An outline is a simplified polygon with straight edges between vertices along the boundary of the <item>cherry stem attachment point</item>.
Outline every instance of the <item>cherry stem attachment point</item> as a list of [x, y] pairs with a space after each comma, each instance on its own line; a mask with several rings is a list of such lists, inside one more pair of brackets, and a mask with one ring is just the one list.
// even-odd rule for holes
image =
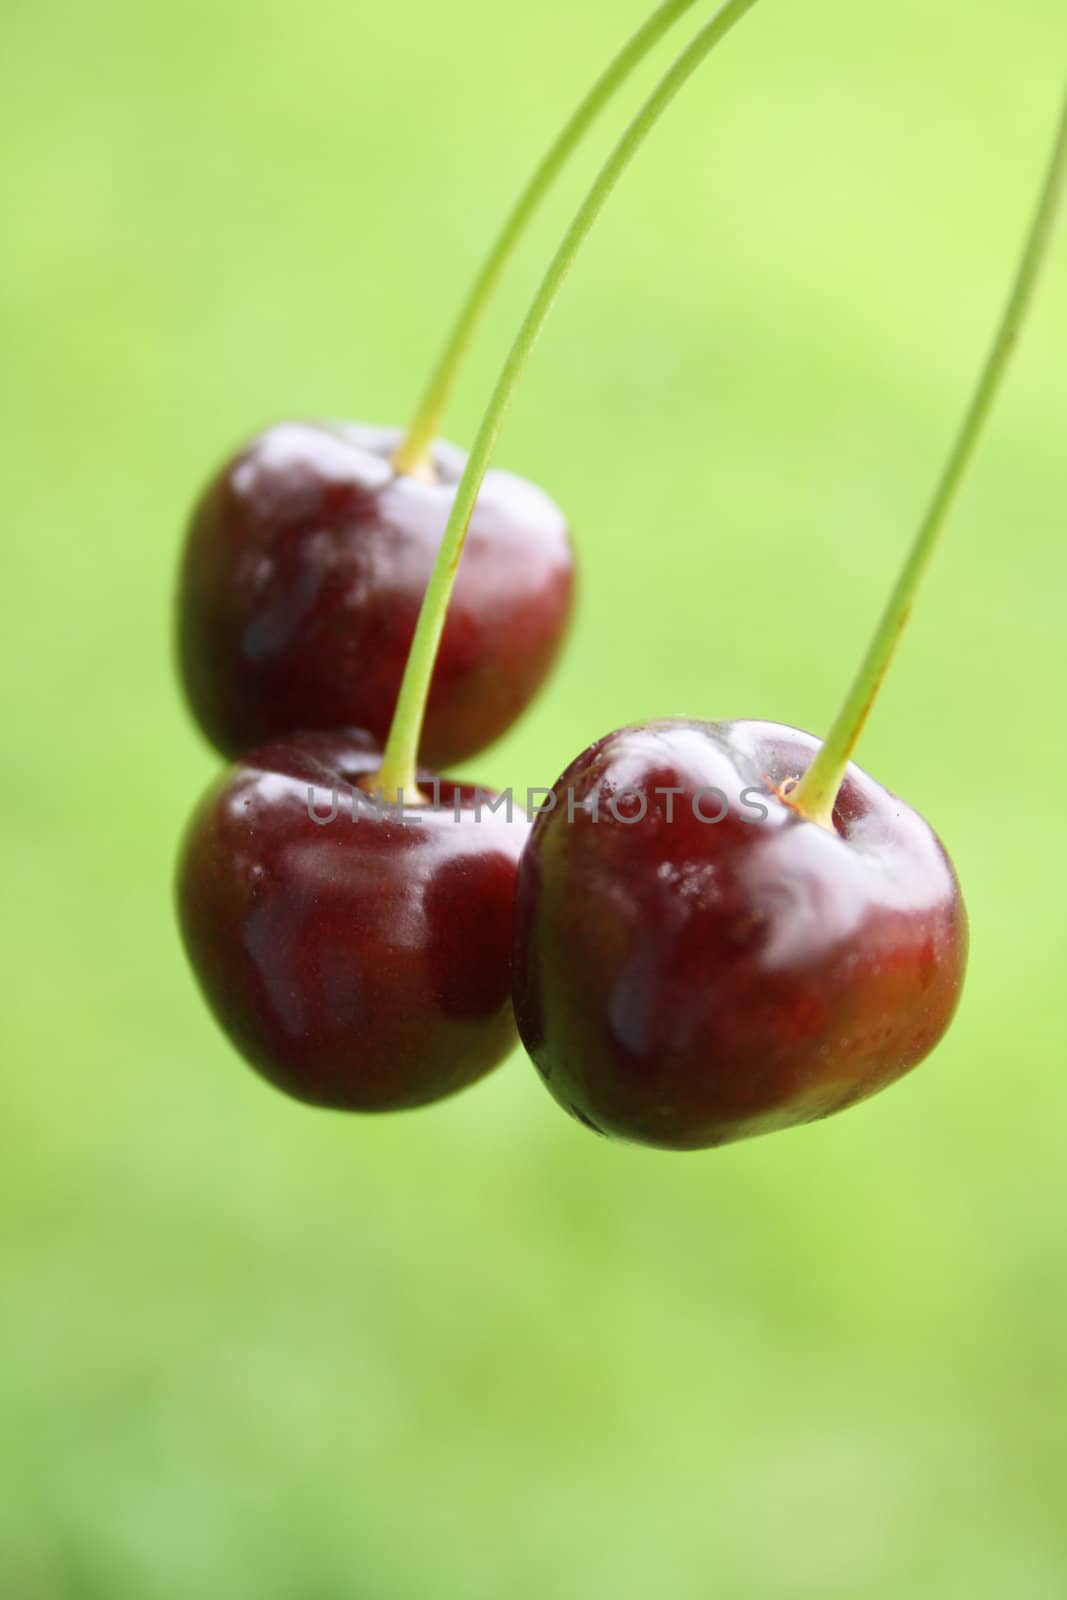
[[388, 791], [414, 790], [417, 754], [428, 694], [452, 588], [475, 503], [515, 393], [542, 330], [584, 242], [620, 178], [663, 113], [703, 60], [755, 4], [757, 0], [730, 0], [696, 33], [631, 120], [595, 179], [544, 276], [507, 357], [477, 433], [460, 480], [419, 615], [377, 781]]
[[1066, 100], [1054, 142], [1051, 160], [1005, 311], [961, 428], [931, 502], [860, 668], [825, 740], [789, 798], [789, 805], [806, 819], [830, 828], [837, 796], [849, 762], [897, 646], [967, 468], [989, 416], [1030, 307], [1037, 282], [1048, 255], [1060, 204], [1067, 186], [1067, 104]]
[[397, 472], [420, 476], [428, 471], [430, 449], [453, 390], [463, 358], [506, 265], [537, 209], [569, 158], [605, 106], [652, 49], [695, 0], [664, 0], [615, 56], [572, 115], [538, 165], [510, 211], [464, 301], [406, 433], [392, 457]]

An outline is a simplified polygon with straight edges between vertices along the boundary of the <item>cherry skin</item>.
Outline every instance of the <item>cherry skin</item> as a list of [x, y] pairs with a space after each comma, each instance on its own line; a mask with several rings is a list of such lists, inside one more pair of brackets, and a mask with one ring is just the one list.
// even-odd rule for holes
[[943, 1036], [957, 1005], [966, 959], [967, 921], [955, 873], [935, 834], [919, 816], [855, 766], [849, 766], [829, 830], [799, 817], [778, 793], [809, 766], [818, 741], [794, 729], [765, 722], [705, 723], [676, 720], [623, 728], [588, 748], [558, 779], [554, 809], [539, 813], [521, 863], [516, 903], [514, 993], [520, 1035], [550, 1091], [564, 1107], [596, 1131], [667, 1149], [702, 1148], [823, 1117], [873, 1094], [922, 1060]]
[[[295, 729], [359, 726], [385, 742], [417, 618], [465, 460], [464, 452], [439, 441], [433, 448], [433, 480], [397, 474], [390, 463], [399, 432], [337, 423], [288, 422], [270, 428], [249, 442], [208, 485], [193, 515], [184, 551], [178, 594], [179, 668], [192, 711], [209, 741], [228, 756]], [[461, 560], [430, 691], [420, 756], [435, 771], [478, 753], [502, 734], [531, 700], [553, 664], [566, 630], [575, 580], [567, 525], [555, 504], [534, 485], [503, 471], [490, 471], [480, 492]]]
[[180, 857], [177, 882], [179, 918], [185, 948], [208, 1005], [229, 1038], [262, 1075], [295, 1098], [320, 1106], [365, 1111], [409, 1108], [444, 1097], [483, 1076], [507, 1055], [516, 1041], [510, 998], [511, 931], [517, 862], [529, 827], [521, 811], [487, 810], [483, 790], [433, 779], [429, 805], [413, 806], [405, 796], [405, 811], [363, 792], [382, 760], [369, 739], [357, 733], [318, 731], [269, 743], [245, 756], [208, 791], [191, 820]]

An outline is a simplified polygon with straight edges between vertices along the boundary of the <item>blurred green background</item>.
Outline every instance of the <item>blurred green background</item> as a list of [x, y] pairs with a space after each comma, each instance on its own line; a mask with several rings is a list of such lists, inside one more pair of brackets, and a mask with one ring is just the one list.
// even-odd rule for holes
[[[461, 291], [519, 180], [609, 53], [642, 16], [645, 0], [403, 6], [9, 1], [3, 16], [3, 685], [4, 1110], [0, 1138], [0, 1593], [22, 1600], [263, 1600], [851, 1596], [898, 1600], [1062, 1597], [1067, 1583], [1067, 1292], [1064, 1269], [1067, 1020], [1061, 830], [1067, 769], [1062, 698], [1067, 515], [1067, 252], [1060, 250], [993, 428], [861, 752], [861, 762], [929, 816], [956, 859], [973, 919], [973, 959], [961, 1016], [934, 1059], [887, 1096], [827, 1124], [702, 1156], [677, 1157], [597, 1142], [559, 1113], [521, 1057], [451, 1104], [391, 1120], [348, 1120], [290, 1105], [241, 1066], [198, 1001], [175, 939], [169, 885], [177, 831], [215, 763], [185, 716], [170, 667], [169, 600], [183, 518], [201, 479], [243, 435], [288, 414], [400, 421], [410, 409]], [[472, 771], [484, 783], [548, 783], [590, 737], [649, 714], [756, 715], [825, 729], [929, 492], [998, 313], [1052, 131], [1067, 53], [1064, 3], [764, 1], [686, 91], [611, 204], [537, 353], [498, 460], [543, 482], [572, 515], [585, 579], [579, 624], [550, 692]], [[479, 341], [448, 431], [468, 441], [511, 331], [597, 157], [590, 146], [551, 202]]]

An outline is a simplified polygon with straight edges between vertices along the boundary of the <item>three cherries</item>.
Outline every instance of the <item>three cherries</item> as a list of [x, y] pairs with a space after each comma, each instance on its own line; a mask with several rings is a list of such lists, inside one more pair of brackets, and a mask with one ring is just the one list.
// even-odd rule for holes
[[416, 1107], [480, 1079], [522, 1042], [557, 1101], [592, 1130], [665, 1148], [700, 1148], [822, 1117], [875, 1093], [927, 1056], [950, 1025], [966, 965], [967, 923], [956, 873], [931, 827], [850, 759], [1016, 342], [1067, 176], [1067, 110], [1005, 315], [940, 483], [864, 660], [825, 741], [771, 722], [672, 719], [622, 728], [595, 742], [565, 769], [532, 825], [509, 800], [438, 774], [488, 748], [530, 704], [559, 655], [573, 607], [575, 564], [565, 517], [538, 487], [489, 466], [515, 387], [582, 242], [632, 157], [681, 86], [757, 0], [728, 0], [658, 82], [603, 166], [550, 265], [510, 352], [469, 455], [434, 437], [474, 327], [533, 210], [601, 107], [692, 0], [667, 0], [609, 64], [520, 195], [467, 300], [412, 426], [406, 432], [346, 424], [282, 423], [251, 440], [208, 485], [191, 520], [179, 582], [178, 635], [182, 684], [199, 727], [231, 764], [194, 811], [178, 865], [178, 909], [185, 947], [207, 1003], [238, 1050], [272, 1083], [308, 1103], [361, 1112]]

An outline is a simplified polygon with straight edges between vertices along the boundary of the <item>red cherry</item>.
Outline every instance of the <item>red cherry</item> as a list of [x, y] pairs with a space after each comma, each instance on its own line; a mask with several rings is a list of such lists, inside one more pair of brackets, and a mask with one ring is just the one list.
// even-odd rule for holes
[[665, 721], [621, 729], [588, 748], [555, 785], [555, 809], [538, 816], [522, 860], [517, 894], [514, 993], [520, 1034], [553, 1096], [596, 1131], [667, 1148], [700, 1148], [820, 1118], [873, 1094], [922, 1060], [943, 1036], [957, 1005], [966, 960], [967, 924], [958, 882], [938, 838], [919, 816], [854, 765], [849, 766], [829, 829], [802, 819], [788, 805], [788, 783], [808, 767], [819, 743], [804, 733], [771, 723]]
[[431, 805], [396, 807], [362, 791], [381, 763], [381, 755], [363, 735], [335, 731], [297, 735], [260, 747], [235, 764], [204, 797], [189, 826], [178, 868], [179, 919], [186, 950], [205, 997], [225, 1033], [263, 1076], [298, 1099], [321, 1106], [368, 1111], [413, 1107], [446, 1096], [483, 1076], [506, 1056], [516, 1041], [510, 998], [510, 949], [516, 867], [528, 828], [521, 810], [487, 809], [484, 790], [434, 779]]
[[[295, 729], [359, 726], [385, 742], [417, 618], [466, 455], [452, 445], [434, 444], [434, 481], [397, 474], [390, 463], [399, 432], [344, 424], [282, 423], [257, 436], [212, 480], [194, 513], [184, 553], [178, 599], [180, 673], [194, 714], [207, 737], [227, 756]], [[574, 569], [567, 527], [558, 507], [535, 485], [502, 471], [490, 471], [482, 486], [462, 558], [432, 681], [420, 755], [436, 770], [476, 754], [504, 733], [531, 700], [554, 662], [571, 609]]]

